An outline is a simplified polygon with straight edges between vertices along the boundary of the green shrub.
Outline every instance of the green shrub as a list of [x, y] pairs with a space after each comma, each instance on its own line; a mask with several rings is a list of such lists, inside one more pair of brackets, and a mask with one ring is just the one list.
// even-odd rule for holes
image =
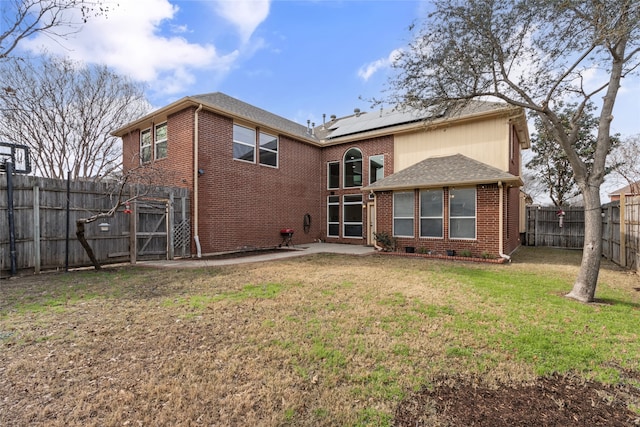
[[396, 238], [385, 232], [381, 232], [379, 233], [374, 233], [375, 239], [378, 245], [382, 247], [384, 251], [395, 251], [397, 246], [397, 238]]
[[472, 257], [472, 254], [470, 250], [468, 249], [464, 249], [459, 252], [459, 256], [464, 257]]

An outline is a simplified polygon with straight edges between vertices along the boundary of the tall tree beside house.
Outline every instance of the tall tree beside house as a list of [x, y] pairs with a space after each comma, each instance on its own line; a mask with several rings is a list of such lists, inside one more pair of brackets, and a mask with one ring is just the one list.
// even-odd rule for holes
[[45, 34], [49, 37], [57, 39], [63, 39], [78, 31], [81, 25], [92, 17], [99, 16], [107, 13], [114, 4], [108, 4], [100, 0], [91, 1], [87, 0], [1, 0], [0, 5], [0, 60], [10, 57], [21, 41], [37, 34]]
[[[534, 172], [533, 178], [540, 181], [546, 189], [547, 194], [556, 207], [566, 206], [579, 201], [581, 193], [574, 177], [573, 169], [566, 153], [557, 142], [552, 129], [548, 129], [539, 116], [535, 115], [534, 120], [535, 133], [531, 136], [533, 156], [526, 166]], [[585, 107], [584, 113], [579, 119], [577, 137], [573, 147], [580, 158], [589, 170], [593, 166], [595, 150], [597, 146], [597, 137], [598, 119], [594, 114], [595, 106], [589, 102]], [[571, 120], [576, 113], [577, 105], [559, 102], [557, 108], [559, 118], [564, 126], [567, 133], [571, 131]], [[611, 136], [611, 151], [619, 145], [620, 139], [618, 134]], [[613, 167], [609, 166], [605, 168], [605, 174], [609, 173]]]
[[[606, 172], [606, 159], [611, 147], [610, 131], [614, 104], [623, 78], [638, 69], [640, 45], [640, 3], [636, 0], [597, 0], [586, 2], [582, 0], [483, 0], [471, 2], [459, 0], [434, 0], [434, 10], [417, 30], [416, 37], [394, 63], [399, 73], [391, 80], [390, 102], [424, 108], [438, 104], [451, 105], [476, 98], [494, 97], [533, 112], [545, 126], [565, 153], [573, 170], [575, 182], [580, 190], [585, 208], [585, 241], [580, 271], [568, 296], [587, 303], [594, 300], [602, 253], [600, 188]], [[588, 104], [593, 102], [598, 110], [598, 125], [592, 164], [585, 162], [576, 146], [581, 130], [580, 122], [588, 112]], [[568, 126], [563, 121], [557, 100], [575, 103], [576, 107]]]
[[86, 65], [63, 58], [50, 56], [45, 56], [33, 61], [10, 59], [0, 65], [0, 140], [26, 145], [31, 149], [33, 169], [37, 175], [53, 178], [65, 178], [70, 170], [72, 179], [83, 178], [98, 180], [117, 171], [121, 167], [122, 155], [120, 139], [111, 135], [112, 131], [137, 118], [149, 110], [149, 105], [144, 96], [143, 86], [113, 72], [103, 65]]

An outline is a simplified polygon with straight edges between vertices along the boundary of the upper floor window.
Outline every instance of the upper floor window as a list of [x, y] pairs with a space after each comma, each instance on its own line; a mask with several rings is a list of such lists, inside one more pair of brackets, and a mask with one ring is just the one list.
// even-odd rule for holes
[[449, 237], [453, 239], [476, 239], [476, 188], [466, 188], [456, 189], [458, 188], [449, 190], [450, 197], [449, 202]]
[[394, 192], [393, 197], [393, 235], [403, 237], [414, 237], [414, 192]]
[[274, 167], [278, 167], [278, 137], [263, 132], [259, 132], [259, 160], [260, 164]]
[[151, 157], [152, 153], [151, 150], [152, 140], [151, 129], [146, 129], [141, 132], [140, 137], [140, 157], [141, 163], [146, 163], [151, 161]]
[[155, 159], [167, 158], [167, 123], [165, 122], [155, 127]]
[[375, 155], [369, 157], [369, 184], [372, 184], [377, 181], [384, 177], [384, 155]]
[[344, 188], [355, 187], [359, 187], [363, 185], [362, 176], [362, 154], [360, 150], [356, 148], [351, 148], [345, 153], [344, 160]]
[[339, 188], [340, 165], [339, 162], [329, 162], [328, 165], [328, 176], [327, 189], [335, 189]]
[[443, 189], [433, 189], [431, 190], [424, 190], [420, 191], [420, 236], [422, 237], [443, 238]]
[[256, 130], [235, 124], [233, 125], [233, 158], [239, 160], [255, 163]]

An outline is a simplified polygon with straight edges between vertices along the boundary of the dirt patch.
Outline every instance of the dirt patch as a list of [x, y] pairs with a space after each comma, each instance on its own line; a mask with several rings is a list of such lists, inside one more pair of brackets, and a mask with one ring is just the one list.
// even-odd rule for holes
[[449, 427], [464, 426], [561, 426], [565, 427], [576, 426], [629, 426], [640, 425], [640, 416], [627, 408], [640, 398], [640, 388], [629, 385], [620, 385], [614, 386], [588, 381], [578, 377], [554, 375], [537, 379], [535, 383], [526, 385], [493, 387], [480, 384], [476, 381], [462, 378], [448, 378], [437, 380], [434, 388], [425, 388], [404, 400], [397, 408], [395, 414], [395, 426], [445, 426]]

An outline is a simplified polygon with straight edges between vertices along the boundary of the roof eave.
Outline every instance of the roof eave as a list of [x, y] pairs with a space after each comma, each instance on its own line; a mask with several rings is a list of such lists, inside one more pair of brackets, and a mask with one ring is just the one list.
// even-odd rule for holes
[[523, 184], [522, 178], [513, 176], [514, 178], [500, 179], [473, 180], [432, 182], [426, 183], [403, 184], [375, 186], [368, 186], [363, 188], [363, 191], [377, 192], [384, 191], [388, 191], [411, 190], [419, 188], [438, 188], [445, 187], [466, 186], [496, 184], [502, 183], [508, 185], [521, 187]]
[[266, 123], [247, 118], [209, 103], [197, 98], [187, 96], [158, 110], [156, 110], [130, 123], [123, 127], [112, 132], [112, 136], [122, 137], [132, 130], [137, 129], [147, 122], [155, 122], [157, 117], [161, 121], [165, 120], [170, 115], [190, 107], [197, 107], [201, 105], [208, 111], [225, 116], [235, 118], [253, 123], [259, 126], [277, 131], [279, 134], [317, 146], [323, 145], [315, 138], [308, 137], [274, 128]]

